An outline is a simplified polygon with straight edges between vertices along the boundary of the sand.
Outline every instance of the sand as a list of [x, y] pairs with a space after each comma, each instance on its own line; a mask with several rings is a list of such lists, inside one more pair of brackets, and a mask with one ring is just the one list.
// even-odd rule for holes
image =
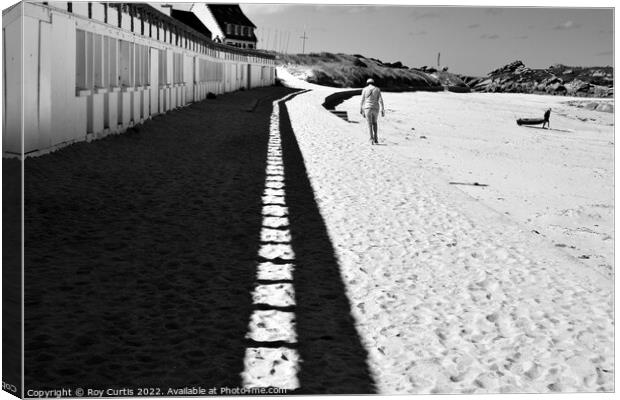
[[[580, 100], [555, 96], [512, 94], [419, 93], [388, 93], [384, 95], [387, 106], [387, 117], [381, 121], [382, 136], [394, 154], [407, 159], [412, 168], [422, 168], [431, 171], [448, 182], [488, 184], [487, 188], [462, 184], [460, 189], [533, 232], [539, 232], [542, 241], [551, 242], [589, 267], [612, 278], [614, 269], [613, 245], [614, 241], [613, 217], [614, 207], [614, 113], [594, 111], [569, 105], [587, 103], [614, 104], [611, 100], [598, 99]], [[516, 125], [515, 120], [520, 117], [541, 117], [547, 107], [552, 107], [551, 130]], [[357, 96], [338, 107], [348, 111], [352, 121], [362, 123]]]
[[[335, 248], [359, 335], [369, 354], [369, 364], [380, 393], [469, 393], [613, 391], [613, 283], [606, 269], [588, 265], [534, 232], [525, 224], [471, 195], [474, 188], [450, 185], [442, 171], [447, 164], [420, 161], [414, 145], [405, 148], [402, 130], [394, 132], [396, 112], [405, 121], [406, 110], [397, 108], [395, 95], [387, 94], [388, 116], [382, 123], [384, 145], [371, 147], [362, 124], [348, 123], [324, 111], [319, 105], [329, 89], [302, 94], [288, 103], [292, 123], [320, 209]], [[425, 146], [420, 133], [441, 144], [423, 154], [430, 158], [440, 148], [448, 154], [438, 160], [479, 148], [479, 154], [492, 153], [485, 166], [494, 165], [502, 152], [511, 163], [511, 151], [495, 148], [486, 135], [485, 121], [495, 119], [493, 111], [486, 117], [472, 111], [479, 102], [512, 112], [513, 106], [489, 96], [457, 97], [462, 100], [450, 103], [453, 94], [402, 94], [403, 98], [419, 97], [417, 110], [426, 123], [403, 122], [418, 147]], [[525, 128], [520, 132], [511, 120], [497, 127], [497, 132], [509, 127], [510, 142], [550, 142], [543, 134], [558, 136], [558, 131], [544, 132]], [[497, 182], [468, 165], [449, 180], [486, 183], [493, 189]], [[595, 126], [594, 132], [577, 134], [606, 148], [610, 128]], [[423, 108], [434, 95], [450, 118], [442, 119], [431, 108]], [[527, 109], [528, 97], [514, 96], [521, 101], [520, 113], [539, 109], [536, 99]], [[601, 204], [614, 204], [603, 184]], [[563, 128], [563, 120], [553, 118], [553, 128]], [[592, 160], [595, 166], [611, 167], [604, 160]], [[613, 145], [601, 152], [602, 156], [613, 154]], [[548, 195], [547, 186], [539, 186], [540, 196]], [[454, 141], [461, 149], [445, 150]], [[500, 165], [490, 171], [499, 173], [507, 168]], [[460, 138], [445, 138], [457, 130]], [[551, 195], [554, 200], [560, 191], [560, 186]], [[342, 107], [358, 111], [354, 104]], [[600, 130], [599, 141], [593, 133]]]
[[[262, 223], [262, 196], [266, 175], [265, 168], [272, 101], [292, 92], [285, 88], [264, 88], [221, 96], [157, 117], [135, 130], [93, 142], [75, 144], [54, 153], [25, 160], [25, 308], [25, 386], [31, 389], [67, 387], [115, 388], [144, 386], [177, 389], [190, 385], [240, 387], [249, 318], [254, 308], [252, 299]], [[254, 112], [245, 111], [258, 100]]]
[[146, 386], [177, 389], [194, 385], [205, 387], [282, 387], [297, 393], [433, 393], [614, 391], [612, 281], [510, 216], [473, 197], [460, 186], [449, 185], [437, 169], [419, 162], [386, 136], [383, 146], [370, 146], [362, 125], [343, 121], [319, 106], [332, 90], [288, 80], [290, 84], [313, 88], [282, 103], [276, 101], [292, 93], [288, 88], [269, 88], [233, 93], [155, 118], [137, 130], [90, 143], [81, 143], [26, 162], [26, 277], [26, 388], [40, 389], [79, 385], [94, 388]]

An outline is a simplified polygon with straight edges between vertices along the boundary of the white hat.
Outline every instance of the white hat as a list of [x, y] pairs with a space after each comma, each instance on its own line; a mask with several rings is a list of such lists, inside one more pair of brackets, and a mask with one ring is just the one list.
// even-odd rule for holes
[[375, 82], [374, 81], [372, 78], [368, 78], [370, 79], [367, 79], [366, 84], [370, 84]]

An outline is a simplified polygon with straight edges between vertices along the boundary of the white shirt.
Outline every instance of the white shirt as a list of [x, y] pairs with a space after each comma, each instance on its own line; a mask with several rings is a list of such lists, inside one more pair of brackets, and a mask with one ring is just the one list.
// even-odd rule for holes
[[384, 110], [384, 106], [380, 89], [371, 84], [364, 88], [362, 92], [361, 105], [361, 109], [364, 110], [372, 109], [373, 110]]

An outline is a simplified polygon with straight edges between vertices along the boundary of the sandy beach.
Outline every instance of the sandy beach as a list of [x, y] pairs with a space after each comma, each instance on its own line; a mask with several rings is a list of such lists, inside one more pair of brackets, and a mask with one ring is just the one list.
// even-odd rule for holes
[[[364, 125], [346, 122], [321, 110], [321, 99], [332, 91], [315, 87], [314, 91], [299, 96], [288, 103], [292, 124], [321, 210], [337, 254], [359, 334], [369, 353], [369, 362], [380, 393], [459, 393], [613, 391], [613, 284], [608, 267], [587, 264], [554, 243], [552, 230], [537, 220], [540, 234], [513, 216], [493, 206], [490, 201], [473, 191], [481, 188], [449, 184], [447, 180], [487, 183], [492, 190], [504, 171], [527, 164], [527, 160], [554, 157], [548, 148], [556, 146], [564, 149], [563, 156], [598, 149], [596, 153], [576, 159], [566, 158], [586, 184], [599, 168], [607, 172], [587, 199], [580, 198], [581, 189], [567, 190], [571, 209], [585, 203], [603, 215], [589, 217], [613, 235], [612, 223], [605, 211], [613, 206], [611, 158], [613, 154], [611, 116], [591, 114], [604, 122], [575, 133], [587, 149], [567, 145], [574, 137], [564, 136], [561, 144], [538, 144], [552, 141], [540, 135], [560, 135], [557, 131], [540, 131], [526, 128], [519, 133], [512, 117], [492, 130], [494, 113], [511, 116], [513, 109], [488, 95], [466, 95], [419, 93], [385, 96], [389, 117], [382, 120], [383, 146], [369, 146]], [[555, 180], [560, 172], [556, 169], [551, 177], [540, 176], [532, 182], [541, 192], [510, 199], [517, 217], [540, 208], [544, 200], [522, 208], [515, 204], [538, 195], [559, 199], [564, 183], [549, 191], [544, 179]], [[528, 150], [514, 154], [493, 144], [492, 131], [513, 142], [530, 142]], [[513, 96], [521, 113], [537, 111], [549, 98]], [[599, 260], [611, 262], [612, 246], [593, 239]], [[355, 122], [359, 108], [355, 98], [341, 106]], [[407, 118], [403, 104], [415, 96], [418, 112]], [[424, 108], [433, 95], [443, 111], [449, 118], [440, 118], [432, 107]], [[554, 129], [574, 129], [563, 118], [553, 119]], [[446, 177], [445, 169], [473, 159], [482, 159], [479, 165], [461, 164]], [[542, 147], [541, 152], [519, 159], [533, 147]], [[476, 108], [493, 110], [480, 116], [470, 111]], [[309, 87], [306, 83], [288, 79], [292, 86]], [[519, 191], [520, 186], [500, 192], [505, 196]], [[429, 142], [438, 141], [434, 148], [419, 151]], [[552, 207], [545, 217], [557, 217]], [[405, 135], [416, 143], [407, 146]], [[573, 237], [576, 249], [581, 238]], [[422, 123], [414, 116], [422, 114]], [[450, 134], [458, 129], [459, 137]]]
[[[614, 115], [610, 112], [593, 111], [568, 104], [573, 102], [614, 104], [610, 99], [583, 99], [523, 94], [439, 93], [385, 93], [387, 117], [381, 121], [381, 130], [385, 143], [395, 155], [406, 158], [412, 168], [432, 171], [446, 181], [460, 183], [459, 189], [541, 236], [540, 240], [548, 242], [577, 258], [590, 268], [612, 278], [614, 270], [614, 205]], [[536, 127], [517, 126], [515, 120], [521, 117], [541, 117], [546, 108], [552, 108], [551, 130], [543, 130]], [[366, 126], [359, 113], [359, 96], [345, 102], [339, 108], [347, 111], [351, 121], [361, 123], [360, 130]], [[473, 182], [489, 186], [472, 186]]]
[[[613, 116], [591, 114], [599, 123], [579, 125], [556, 99], [552, 126], [557, 132], [517, 127], [511, 116], [516, 103], [520, 113], [538, 113], [538, 97], [508, 97], [509, 105], [489, 96], [420, 93], [385, 96], [389, 117], [380, 121], [383, 146], [369, 146], [364, 125], [339, 119], [320, 106], [333, 90], [295, 80], [278, 71], [290, 87], [313, 89], [277, 103], [294, 90], [278, 87], [231, 93], [156, 118], [134, 131], [90, 143], [81, 143], [26, 162], [26, 315], [26, 387], [38, 389], [79, 384], [94, 387], [158, 386], [283, 387], [294, 393], [379, 393], [384, 394], [614, 391], [613, 260], [613, 224], [606, 219], [613, 213], [612, 171]], [[561, 182], [560, 158], [570, 165], [578, 182]], [[580, 227], [607, 234], [611, 239], [582, 240]], [[448, 181], [488, 183], [485, 188], [452, 184]], [[340, 107], [355, 110], [354, 98]], [[445, 119], [433, 111], [443, 107]], [[531, 192], [521, 193], [530, 182]], [[554, 208], [545, 210], [546, 199]]]

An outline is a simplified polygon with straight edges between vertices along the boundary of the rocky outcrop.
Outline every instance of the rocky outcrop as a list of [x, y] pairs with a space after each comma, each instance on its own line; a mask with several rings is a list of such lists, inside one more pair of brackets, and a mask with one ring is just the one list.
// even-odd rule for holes
[[533, 93], [590, 97], [613, 97], [613, 67], [569, 67], [559, 64], [553, 65], [546, 69], [532, 69], [524, 65], [523, 61], [517, 60], [490, 72], [486, 78], [474, 79], [463, 79], [474, 91], [481, 92]]
[[560, 64], [553, 65], [545, 69], [535, 69], [528, 67], [521, 61], [517, 60], [492, 71], [484, 77], [475, 77], [456, 74], [448, 71], [447, 67], [434, 67], [424, 66], [411, 69], [399, 61], [391, 63], [358, 54], [351, 55], [326, 53], [317, 53], [290, 55], [278, 55], [276, 59], [278, 64], [282, 65], [294, 75], [309, 82], [332, 87], [364, 87], [367, 79], [372, 77], [382, 89], [393, 91], [408, 91], [419, 90], [469, 92], [527, 93], [592, 97], [613, 97], [613, 67], [570, 67]]

